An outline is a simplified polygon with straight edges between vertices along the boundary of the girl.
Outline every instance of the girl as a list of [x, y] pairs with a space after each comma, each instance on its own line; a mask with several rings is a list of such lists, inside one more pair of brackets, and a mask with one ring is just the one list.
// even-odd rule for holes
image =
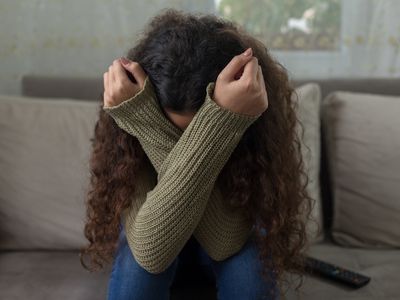
[[[209, 276], [215, 280], [219, 299], [279, 299], [285, 272], [303, 274], [302, 251], [306, 244], [305, 224], [310, 214], [311, 200], [306, 191], [307, 177], [303, 169], [299, 138], [296, 133], [297, 120], [291, 99], [294, 89], [290, 86], [286, 70], [270, 56], [265, 46], [234, 23], [212, 15], [190, 14], [168, 8], [153, 18], [134, 47], [128, 51], [127, 58], [116, 59], [104, 74], [104, 94], [93, 141], [93, 150], [90, 162], [92, 176], [87, 201], [87, 217], [84, 233], [90, 244], [82, 250], [81, 263], [85, 268], [96, 270], [113, 261], [108, 288], [108, 299], [169, 299], [169, 290], [181, 260], [198, 260], [209, 267]], [[90, 255], [91, 267], [83, 263], [84, 254]]]

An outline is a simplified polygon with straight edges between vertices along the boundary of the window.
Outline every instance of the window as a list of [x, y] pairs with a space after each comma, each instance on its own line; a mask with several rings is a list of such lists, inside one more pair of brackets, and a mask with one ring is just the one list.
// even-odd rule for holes
[[338, 50], [340, 46], [341, 4], [340, 0], [258, 0], [250, 0], [246, 1], [238, 0], [216, 0], [215, 2], [217, 13], [221, 16], [235, 21], [240, 24], [253, 35], [267, 44], [269, 49], [294, 51], [305, 50]]
[[216, 14], [236, 22], [241, 25], [244, 29], [264, 43], [271, 53], [288, 71], [290, 77], [306, 79], [370, 77], [395, 77], [400, 75], [400, 19], [398, 15], [400, 8], [400, 1], [396, 0], [252, 0], [214, 0], [214, 9]]

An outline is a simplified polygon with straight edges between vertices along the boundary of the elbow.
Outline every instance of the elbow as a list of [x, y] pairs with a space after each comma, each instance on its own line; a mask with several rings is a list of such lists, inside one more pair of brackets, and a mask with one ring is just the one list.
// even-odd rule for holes
[[212, 260], [220, 262], [228, 258], [236, 252], [236, 249], [231, 249], [233, 248], [227, 249], [230, 247], [225, 247], [225, 245], [221, 247], [209, 247], [207, 248], [203, 247], [205, 251], [206, 251], [208, 255]]
[[224, 244], [220, 244], [219, 247], [213, 247], [209, 249], [208, 253], [209, 257], [216, 261], [220, 262], [225, 260], [234, 255], [240, 252], [245, 245], [246, 241], [247, 240], [245, 240], [240, 243], [238, 243], [234, 241], [228, 242]]
[[159, 274], [167, 272], [172, 269], [176, 267], [177, 263], [177, 259], [170, 259], [165, 253], [156, 251], [151, 249], [143, 248], [143, 245], [139, 245], [133, 242], [128, 239], [128, 243], [130, 246], [132, 255], [137, 264], [143, 269], [149, 273], [154, 274]]
[[223, 261], [236, 253], [237, 252], [231, 251], [223, 251], [225, 252], [217, 251], [219, 252], [215, 251], [209, 253], [209, 257], [213, 259], [214, 261], [218, 261], [219, 262]]
[[171, 262], [172, 261], [165, 261], [151, 260], [147, 258], [133, 254], [134, 257], [138, 265], [143, 269], [149, 273], [154, 275], [167, 273], [168, 272], [173, 272], [173, 271], [177, 266], [178, 261], [176, 259]]

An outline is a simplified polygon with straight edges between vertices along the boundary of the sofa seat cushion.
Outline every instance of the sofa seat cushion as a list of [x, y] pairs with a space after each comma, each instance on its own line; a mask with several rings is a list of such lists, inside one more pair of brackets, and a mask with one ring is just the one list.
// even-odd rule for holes
[[82, 267], [79, 260], [78, 251], [0, 251], [0, 299], [30, 299], [34, 300], [39, 299], [43, 300], [48, 299], [74, 299], [78, 300], [101, 299], [105, 299], [105, 296], [110, 268], [106, 268], [101, 272], [91, 273]]
[[[105, 299], [109, 275], [112, 267], [108, 266], [101, 272], [90, 273], [81, 267], [77, 251], [1, 251], [0, 256], [0, 299], [65, 299], [78, 300]], [[400, 250], [378, 250], [341, 247], [327, 242], [312, 245], [309, 251], [309, 255], [364, 274], [372, 278], [369, 284], [359, 289], [355, 290], [315, 277], [306, 276], [302, 288], [297, 293], [291, 288], [286, 294], [288, 300], [297, 299], [351, 300], [358, 299], [386, 299], [391, 300], [400, 299], [400, 294], [397, 277], [400, 272]], [[180, 286], [171, 290], [171, 300], [180, 299], [186, 299], [190, 296], [198, 295], [200, 299], [215, 299], [209, 296], [214, 292], [214, 288], [199, 284], [185, 287]], [[205, 293], [208, 297], [204, 298]]]
[[[106, 299], [108, 282], [112, 266], [108, 264], [102, 271], [91, 273], [83, 268], [80, 264], [79, 259], [79, 252], [75, 250], [65, 251], [43, 251], [0, 251], [0, 299], [15, 300], [25, 299], [40, 300], [66, 299], [73, 300], [91, 300]], [[215, 287], [205, 282], [196, 282], [194, 274], [186, 274], [187, 280], [187, 285], [173, 283], [171, 290], [171, 300], [190, 299], [197, 300], [204, 299], [208, 299], [212, 300], [216, 299], [216, 291]], [[184, 269], [181, 265], [176, 272], [183, 276]]]
[[357, 289], [353, 289], [318, 277], [306, 276], [302, 287], [299, 292], [295, 292], [291, 289], [288, 293], [288, 299], [301, 299], [314, 300], [312, 299], [337, 300], [355, 299], [363, 300], [370, 299], [378, 300], [382, 299], [391, 300], [400, 299], [400, 291], [398, 287], [398, 279], [400, 271], [400, 249], [389, 249], [381, 250], [344, 247], [328, 242], [312, 245], [309, 250], [309, 256], [326, 261], [362, 274], [371, 277], [371, 281], [364, 287]]

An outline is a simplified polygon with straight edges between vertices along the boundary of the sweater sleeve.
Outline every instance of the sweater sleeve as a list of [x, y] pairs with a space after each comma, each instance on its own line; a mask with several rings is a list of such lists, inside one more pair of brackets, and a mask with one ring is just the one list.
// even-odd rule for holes
[[[231, 211], [227, 205], [218, 185], [213, 186], [206, 208], [203, 215], [193, 233], [196, 239], [211, 258], [217, 261], [221, 261], [238, 252], [249, 238], [253, 225], [251, 221], [239, 210]], [[212, 100], [212, 96], [215, 88], [215, 82], [210, 82], [206, 89], [206, 101], [210, 105], [216, 106], [215, 108], [225, 111], [228, 115], [230, 113], [239, 117], [256, 120], [261, 114], [255, 117], [248, 116], [243, 114], [237, 114], [233, 113], [227, 109], [221, 107]], [[163, 161], [157, 171], [158, 175], [156, 179], [161, 180], [169, 166], [174, 163], [173, 149], [167, 157]]]
[[112, 117], [119, 127], [131, 135], [136, 137], [143, 148], [156, 171], [160, 169], [161, 165], [184, 131], [172, 123], [165, 115], [158, 103], [153, 84], [147, 75], [143, 88], [134, 96], [124, 101], [117, 105], [109, 107], [103, 106], [103, 110]]
[[[116, 106], [110, 107], [104, 107], [104, 110], [109, 113], [120, 127], [133, 136], [137, 137], [157, 172], [159, 171], [166, 157], [178, 140], [183, 131], [168, 120], [162, 111], [157, 101], [153, 86], [147, 76], [144, 87], [138, 94]], [[204, 213], [198, 225], [193, 234], [198, 241], [211, 258], [215, 260], [223, 260], [239, 251], [247, 239], [251, 231], [252, 223], [239, 211], [233, 211], [229, 210], [222, 196], [218, 186], [215, 184], [211, 193]], [[207, 88], [207, 97], [210, 98], [213, 92], [214, 85], [210, 84]], [[130, 213], [135, 216], [135, 210], [131, 209]]]

